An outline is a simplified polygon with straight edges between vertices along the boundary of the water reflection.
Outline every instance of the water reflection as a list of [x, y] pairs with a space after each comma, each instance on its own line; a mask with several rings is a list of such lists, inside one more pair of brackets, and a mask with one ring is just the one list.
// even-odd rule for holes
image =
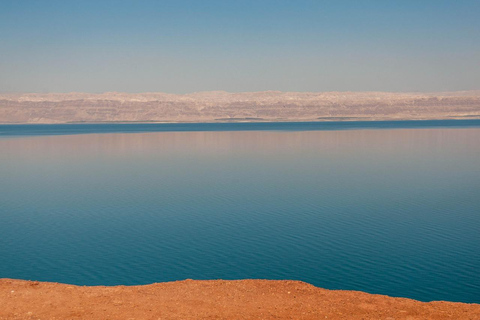
[[480, 128], [469, 128], [467, 129], [418, 129], [372, 130], [318, 131], [296, 131], [292, 132], [258, 131], [179, 132], [98, 134], [55, 136], [21, 137], [10, 139], [0, 139], [0, 144], [2, 157], [16, 156], [29, 157], [42, 157], [46, 155], [76, 158], [102, 155], [111, 157], [152, 155], [156, 153], [207, 154], [272, 154], [286, 152], [312, 153], [311, 152], [346, 154], [371, 153], [376, 155], [387, 154], [396, 154], [413, 150], [428, 152], [444, 150], [446, 153], [461, 150], [472, 155], [476, 154], [480, 145], [478, 137]]

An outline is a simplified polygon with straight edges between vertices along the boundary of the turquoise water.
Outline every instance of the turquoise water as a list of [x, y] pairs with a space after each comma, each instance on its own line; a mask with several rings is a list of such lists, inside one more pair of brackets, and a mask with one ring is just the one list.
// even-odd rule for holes
[[324, 288], [355, 290], [423, 300], [444, 300], [480, 303], [480, 122], [448, 122], [398, 122], [331, 124], [248, 124], [118, 125], [0, 126], [0, 277], [62, 282], [85, 285], [128, 285], [185, 279], [230, 279], [253, 278], [302, 280]]

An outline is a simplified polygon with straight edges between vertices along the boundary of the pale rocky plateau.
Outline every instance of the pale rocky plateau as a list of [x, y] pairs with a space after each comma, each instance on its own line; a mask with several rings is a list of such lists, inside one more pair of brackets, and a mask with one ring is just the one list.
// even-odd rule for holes
[[217, 91], [185, 94], [149, 93], [126, 93], [110, 92], [97, 94], [85, 93], [21, 93], [0, 94], [0, 123], [8, 124], [19, 123], [121, 122], [198, 122], [311, 121], [374, 120], [413, 120], [436, 119], [480, 119], [480, 90], [433, 93], [346, 92], [283, 92], [275, 91], [232, 93]]

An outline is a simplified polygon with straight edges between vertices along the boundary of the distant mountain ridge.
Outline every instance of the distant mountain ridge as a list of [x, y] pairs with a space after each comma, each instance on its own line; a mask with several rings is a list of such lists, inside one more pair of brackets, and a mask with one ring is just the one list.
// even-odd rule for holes
[[356, 120], [459, 119], [473, 119], [480, 118], [480, 90], [470, 91], [427, 93], [363, 92], [286, 92], [274, 91], [231, 93], [223, 91], [199, 92], [187, 94], [151, 93], [132, 93], [110, 92], [97, 94], [87, 93], [18, 93], [0, 94], [0, 123], [53, 123], [86, 122], [213, 122], [240, 121], [303, 121]]

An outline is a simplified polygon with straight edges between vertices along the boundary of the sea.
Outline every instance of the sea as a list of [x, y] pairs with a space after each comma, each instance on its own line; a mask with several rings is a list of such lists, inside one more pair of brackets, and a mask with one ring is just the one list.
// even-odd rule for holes
[[428, 121], [358, 121], [336, 122], [159, 124], [149, 123], [22, 125], [0, 125], [0, 277], [84, 285], [137, 285], [188, 279], [280, 279], [299, 280], [327, 289], [356, 290], [423, 301], [442, 300], [480, 304], [480, 120], [432, 120]]

